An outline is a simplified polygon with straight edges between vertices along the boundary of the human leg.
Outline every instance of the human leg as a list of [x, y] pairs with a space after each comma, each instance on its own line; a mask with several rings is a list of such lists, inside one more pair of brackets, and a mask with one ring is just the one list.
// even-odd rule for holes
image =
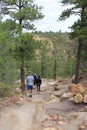
[[40, 83], [38, 87], [39, 87], [39, 93], [40, 91]]
[[33, 86], [32, 85], [28, 85], [29, 97], [32, 97], [32, 92]]

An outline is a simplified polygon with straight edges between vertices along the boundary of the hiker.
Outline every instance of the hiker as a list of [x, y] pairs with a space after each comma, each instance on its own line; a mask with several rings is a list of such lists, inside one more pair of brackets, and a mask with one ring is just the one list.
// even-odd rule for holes
[[34, 88], [36, 85], [37, 77], [36, 73], [33, 75], [34, 79]]
[[32, 97], [32, 91], [34, 83], [34, 79], [32, 75], [31, 76], [30, 72], [26, 79], [26, 82], [27, 88], [29, 92], [29, 97]]
[[36, 81], [37, 88], [37, 92], [40, 92], [40, 88], [41, 88], [42, 81], [40, 77], [39, 75]]

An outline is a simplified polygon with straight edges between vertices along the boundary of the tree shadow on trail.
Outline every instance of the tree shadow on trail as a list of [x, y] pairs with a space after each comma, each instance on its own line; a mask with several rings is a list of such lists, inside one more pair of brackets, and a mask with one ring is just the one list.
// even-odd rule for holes
[[64, 100], [66, 101], [60, 102], [56, 103], [58, 102], [53, 102], [47, 105], [46, 109], [48, 114], [59, 114], [64, 115], [69, 114], [75, 112], [83, 112], [86, 105], [87, 104], [81, 103], [82, 104], [77, 104], [72, 101], [68, 100]]

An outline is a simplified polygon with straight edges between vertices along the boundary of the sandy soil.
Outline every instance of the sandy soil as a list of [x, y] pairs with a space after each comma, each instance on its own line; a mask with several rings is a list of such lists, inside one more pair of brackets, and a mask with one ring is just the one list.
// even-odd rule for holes
[[45, 113], [43, 104], [40, 104], [27, 101], [24, 101], [24, 103], [22, 105], [18, 107], [19, 106], [14, 106], [13, 108], [13, 106], [10, 108], [8, 107], [1, 111], [0, 114], [0, 130], [41, 130], [41, 119], [42, 121], [45, 117]]

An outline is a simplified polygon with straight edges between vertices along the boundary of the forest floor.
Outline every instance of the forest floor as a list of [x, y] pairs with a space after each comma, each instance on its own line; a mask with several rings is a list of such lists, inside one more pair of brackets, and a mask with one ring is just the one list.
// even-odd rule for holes
[[[31, 99], [28, 95], [28, 91], [24, 96], [21, 96], [23, 95], [6, 98], [2, 101], [0, 103], [0, 130], [87, 130], [87, 104], [75, 104], [73, 101], [73, 97], [68, 92], [68, 88], [71, 83], [71, 81], [65, 80], [61, 82], [57, 82], [58, 86], [60, 86], [60, 87], [59, 91], [54, 91], [54, 87], [55, 81], [49, 80], [50, 81], [44, 80], [43, 81], [43, 82], [40, 94], [35, 91], [37, 90], [33, 90], [33, 95]], [[87, 85], [87, 80], [84, 80], [82, 84]], [[64, 94], [67, 95], [67, 92], [69, 96], [64, 96]]]

